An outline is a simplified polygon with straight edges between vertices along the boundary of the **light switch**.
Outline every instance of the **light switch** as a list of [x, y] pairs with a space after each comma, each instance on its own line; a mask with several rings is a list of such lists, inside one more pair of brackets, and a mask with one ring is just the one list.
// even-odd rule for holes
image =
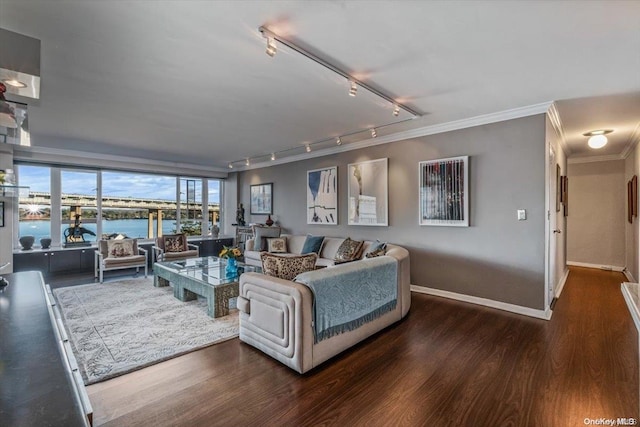
[[526, 219], [526, 210], [522, 209], [518, 209], [520, 210], [517, 210], [517, 216], [519, 221], [527, 220]]

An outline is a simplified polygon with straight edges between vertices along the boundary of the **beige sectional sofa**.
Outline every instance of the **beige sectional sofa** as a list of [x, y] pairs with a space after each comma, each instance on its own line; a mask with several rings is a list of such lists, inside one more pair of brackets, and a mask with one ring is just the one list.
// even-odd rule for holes
[[[238, 304], [240, 315], [240, 340], [253, 346], [300, 373], [306, 372], [388, 326], [402, 319], [409, 311], [411, 299], [410, 292], [410, 275], [409, 254], [407, 250], [399, 246], [388, 244], [386, 256], [391, 257], [397, 261], [397, 303], [394, 309], [355, 329], [328, 338], [315, 343], [313, 324], [313, 293], [306, 285], [257, 273], [244, 273], [240, 278]], [[362, 260], [333, 266], [333, 257], [344, 238], [328, 238], [320, 252], [319, 265], [329, 264], [333, 276], [356, 269], [366, 269], [375, 262], [376, 258]], [[306, 236], [287, 236], [290, 252], [295, 253], [301, 249]], [[255, 257], [247, 257], [248, 250], [245, 254], [245, 262], [255, 261]], [[323, 269], [304, 274], [323, 274]], [[364, 254], [372, 242], [365, 242]]]
[[[325, 237], [316, 264], [319, 267], [333, 266], [335, 264], [334, 259], [339, 247], [346, 238]], [[244, 255], [246, 263], [250, 265], [261, 266], [260, 253], [257, 242], [253, 239], [248, 239], [245, 244], [245, 251]], [[285, 237], [287, 241], [287, 245], [288, 253], [294, 255], [300, 255], [306, 239], [307, 235], [294, 235], [282, 234], [281, 237]], [[371, 242], [365, 242], [363, 254], [366, 252]]]

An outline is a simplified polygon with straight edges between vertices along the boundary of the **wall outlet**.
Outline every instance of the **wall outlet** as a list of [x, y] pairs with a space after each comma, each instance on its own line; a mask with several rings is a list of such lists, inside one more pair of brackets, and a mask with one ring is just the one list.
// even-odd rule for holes
[[522, 209], [518, 209], [520, 210], [517, 210], [517, 217], [519, 221], [527, 220], [526, 219], [526, 210]]

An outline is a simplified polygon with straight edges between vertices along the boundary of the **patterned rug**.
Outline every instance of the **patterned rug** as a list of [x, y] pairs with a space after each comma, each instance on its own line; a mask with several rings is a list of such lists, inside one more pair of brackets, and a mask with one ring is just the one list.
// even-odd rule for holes
[[91, 284], [54, 289], [53, 292], [61, 312], [63, 321], [83, 378], [86, 385], [106, 380], [238, 336], [238, 313], [234, 310], [230, 315], [215, 319], [208, 317], [206, 300], [201, 298], [186, 303], [174, 298], [172, 287], [154, 288], [152, 278], [144, 279], [133, 279], [101, 284]]

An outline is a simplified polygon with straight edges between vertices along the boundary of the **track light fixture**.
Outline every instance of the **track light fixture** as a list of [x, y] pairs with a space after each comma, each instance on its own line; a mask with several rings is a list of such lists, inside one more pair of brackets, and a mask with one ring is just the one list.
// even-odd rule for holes
[[324, 59], [298, 46], [289, 40], [277, 34], [262, 25], [258, 30], [267, 41], [268, 48], [267, 52], [270, 56], [274, 56], [269, 51], [270, 39], [273, 40], [273, 44], [274, 49], [273, 54], [275, 54], [275, 42], [277, 42], [317, 63], [339, 75], [347, 79], [350, 83], [350, 87], [349, 94], [354, 97], [359, 87], [358, 86], [387, 101], [388, 102], [397, 106], [408, 113], [419, 118], [422, 114], [411, 108], [397, 102], [390, 96], [379, 90], [359, 80], [350, 74]]
[[349, 94], [350, 96], [355, 97], [357, 92], [357, 84], [353, 81], [350, 82], [350, 87]]
[[272, 153], [270, 157], [271, 161], [274, 161], [276, 158], [275, 153]]
[[393, 111], [393, 116], [398, 116], [400, 111], [400, 107], [397, 105], [395, 105], [395, 107]]
[[371, 131], [371, 136], [372, 138], [376, 138], [377, 137], [377, 133], [375, 128], [372, 128]]
[[305, 148], [306, 152], [311, 152], [311, 147], [308, 143]]
[[339, 147], [342, 143], [341, 138], [339, 137], [337, 137], [336, 139], [336, 143]]
[[250, 161], [248, 157], [245, 162], [245, 166], [250, 166]]
[[228, 164], [229, 169], [233, 169], [233, 164], [231, 163]]
[[274, 57], [277, 52], [277, 47], [275, 43], [275, 39], [272, 37], [267, 37], [267, 45], [266, 52], [270, 57]]

